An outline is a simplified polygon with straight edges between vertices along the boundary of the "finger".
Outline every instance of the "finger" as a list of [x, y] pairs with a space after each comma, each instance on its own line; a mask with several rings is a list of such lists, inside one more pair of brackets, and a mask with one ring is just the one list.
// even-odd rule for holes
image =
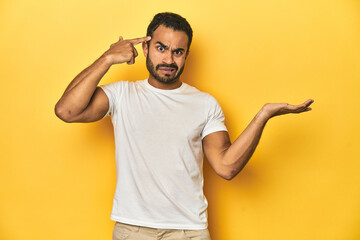
[[302, 111], [308, 111], [312, 109], [308, 107], [314, 102], [314, 101], [310, 99], [303, 104], [301, 104], [299, 109]]
[[298, 105], [301, 106], [306, 106], [307, 107], [311, 105], [314, 101], [315, 100], [309, 99], [308, 100], [303, 103], [304, 104]]
[[146, 36], [146, 37], [137, 38], [133, 39], [131, 39], [128, 41], [134, 45], [136, 45], [143, 42], [149, 41], [151, 38], [150, 36]]
[[119, 38], [119, 41], [122, 41], [123, 39], [123, 37], [121, 35]]
[[301, 105], [296, 105], [298, 106], [294, 105], [288, 104], [286, 105], [286, 109], [293, 111], [297, 110], [300, 106], [301, 108]]
[[135, 47], [133, 47], [133, 55], [131, 60], [131, 64], [134, 64], [135, 63], [135, 59], [138, 55], [137, 50], [136, 51]]
[[309, 99], [308, 101], [307, 99], [307, 104], [305, 105], [309, 106], [315, 101], [313, 99]]
[[308, 100], [301, 104], [297, 105], [293, 106], [295, 105], [288, 105], [291, 106], [293, 109], [298, 110], [306, 110], [308, 106], [309, 107], [314, 101], [315, 100], [309, 99]]
[[135, 63], [135, 56], [133, 55], [131, 59], [126, 63], [129, 65], [131, 65]]
[[309, 99], [307, 100], [302, 104], [308, 104], [313, 102], [313, 100]]
[[133, 47], [134, 57], [134, 58], [138, 56], [138, 52], [137, 52], [136, 48]]
[[298, 113], [312, 110], [313, 109], [307, 106], [309, 105], [304, 105], [306, 106], [299, 107], [296, 112], [298, 112]]
[[302, 104], [300, 105], [293, 105], [287, 104], [286, 108], [289, 113], [298, 113], [304, 111], [306, 108], [307, 107]]
[[129, 65], [130, 65], [134, 64], [135, 60], [135, 59], [134, 55], [127, 63]]

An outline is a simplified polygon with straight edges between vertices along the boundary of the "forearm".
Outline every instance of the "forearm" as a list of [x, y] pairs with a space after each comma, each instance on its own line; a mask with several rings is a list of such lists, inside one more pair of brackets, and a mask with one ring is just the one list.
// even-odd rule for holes
[[105, 74], [111, 66], [111, 65], [106, 57], [102, 55], [101, 57], [97, 59], [94, 63], [77, 75], [68, 86], [65, 91], [63, 95], [57, 103], [56, 106], [57, 111], [63, 114], [75, 115], [80, 113], [86, 108], [90, 101], [95, 91], [97, 86], [101, 79]]
[[262, 109], [261, 109], [252, 120], [246, 128], [240, 135], [231, 145], [225, 152], [223, 155], [223, 163], [232, 178], [238, 174], [244, 167], [251, 157], [255, 150], [258, 144], [264, 128], [266, 123], [269, 118]]

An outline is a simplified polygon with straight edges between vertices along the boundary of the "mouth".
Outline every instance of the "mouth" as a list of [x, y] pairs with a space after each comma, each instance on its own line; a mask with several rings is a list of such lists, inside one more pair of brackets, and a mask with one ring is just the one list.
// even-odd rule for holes
[[165, 74], [172, 74], [176, 72], [176, 68], [170, 68], [164, 67], [160, 67], [159, 70]]

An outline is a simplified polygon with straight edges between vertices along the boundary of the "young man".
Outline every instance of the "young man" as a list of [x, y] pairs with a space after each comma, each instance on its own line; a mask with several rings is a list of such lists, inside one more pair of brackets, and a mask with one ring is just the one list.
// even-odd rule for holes
[[[232, 144], [224, 122], [224, 116], [220, 106], [214, 97], [180, 81], [181, 76], [192, 40], [192, 30], [188, 22], [179, 15], [171, 13], [158, 13], [148, 27], [147, 37], [125, 40], [121, 37], [98, 59], [90, 66], [81, 72], [68, 86], [55, 108], [56, 115], [65, 122], [91, 122], [99, 120], [107, 115], [111, 116], [114, 129], [116, 152], [117, 180], [111, 219], [116, 221], [113, 233], [113, 239], [174, 239], [210, 239], [207, 220], [207, 201], [203, 193], [203, 152], [216, 173], [225, 179], [230, 180], [238, 174], [251, 157], [257, 145], [266, 122], [273, 116], [289, 113], [298, 113], [310, 110], [311, 99], [300, 105], [295, 106], [284, 103], [266, 103], [241, 135]], [[148, 79], [133, 82], [121, 81], [99, 86], [100, 80], [112, 65], [121, 63], [134, 64], [138, 53], [134, 46], [141, 42], [149, 75]]]

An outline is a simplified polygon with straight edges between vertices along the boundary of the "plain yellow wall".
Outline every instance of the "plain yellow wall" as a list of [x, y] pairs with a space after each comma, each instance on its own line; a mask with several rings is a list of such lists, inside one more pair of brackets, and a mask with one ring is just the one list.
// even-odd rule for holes
[[[360, 2], [356, 0], [311, 0], [185, 1], [110, 1], [38, 1], [2, 0], [0, 4], [0, 77], [1, 81], [0, 100], [1, 107], [0, 196], [0, 239], [9, 240], [29, 239], [34, 240], [110, 239], [114, 223], [110, 218], [115, 181], [114, 141], [110, 118], [89, 124], [67, 124], [55, 117], [54, 106], [71, 80], [94, 61], [122, 36], [128, 38], [145, 36], [147, 26], [155, 13], [163, 11], [174, 11], [188, 19], [194, 31], [193, 42], [182, 80], [216, 97], [223, 108], [231, 138], [233, 142], [266, 102], [283, 102], [299, 104], [310, 98], [315, 99], [310, 112], [275, 117], [267, 123], [258, 147], [252, 158], [240, 174], [230, 182], [217, 176], [205, 161], [205, 193], [209, 202], [209, 229], [213, 240], [341, 240], [360, 240], [360, 156], [359, 152], [360, 84]], [[135, 65], [113, 65], [100, 83], [104, 84], [116, 81], [145, 79], [147, 75], [143, 54], [139, 54]]]

